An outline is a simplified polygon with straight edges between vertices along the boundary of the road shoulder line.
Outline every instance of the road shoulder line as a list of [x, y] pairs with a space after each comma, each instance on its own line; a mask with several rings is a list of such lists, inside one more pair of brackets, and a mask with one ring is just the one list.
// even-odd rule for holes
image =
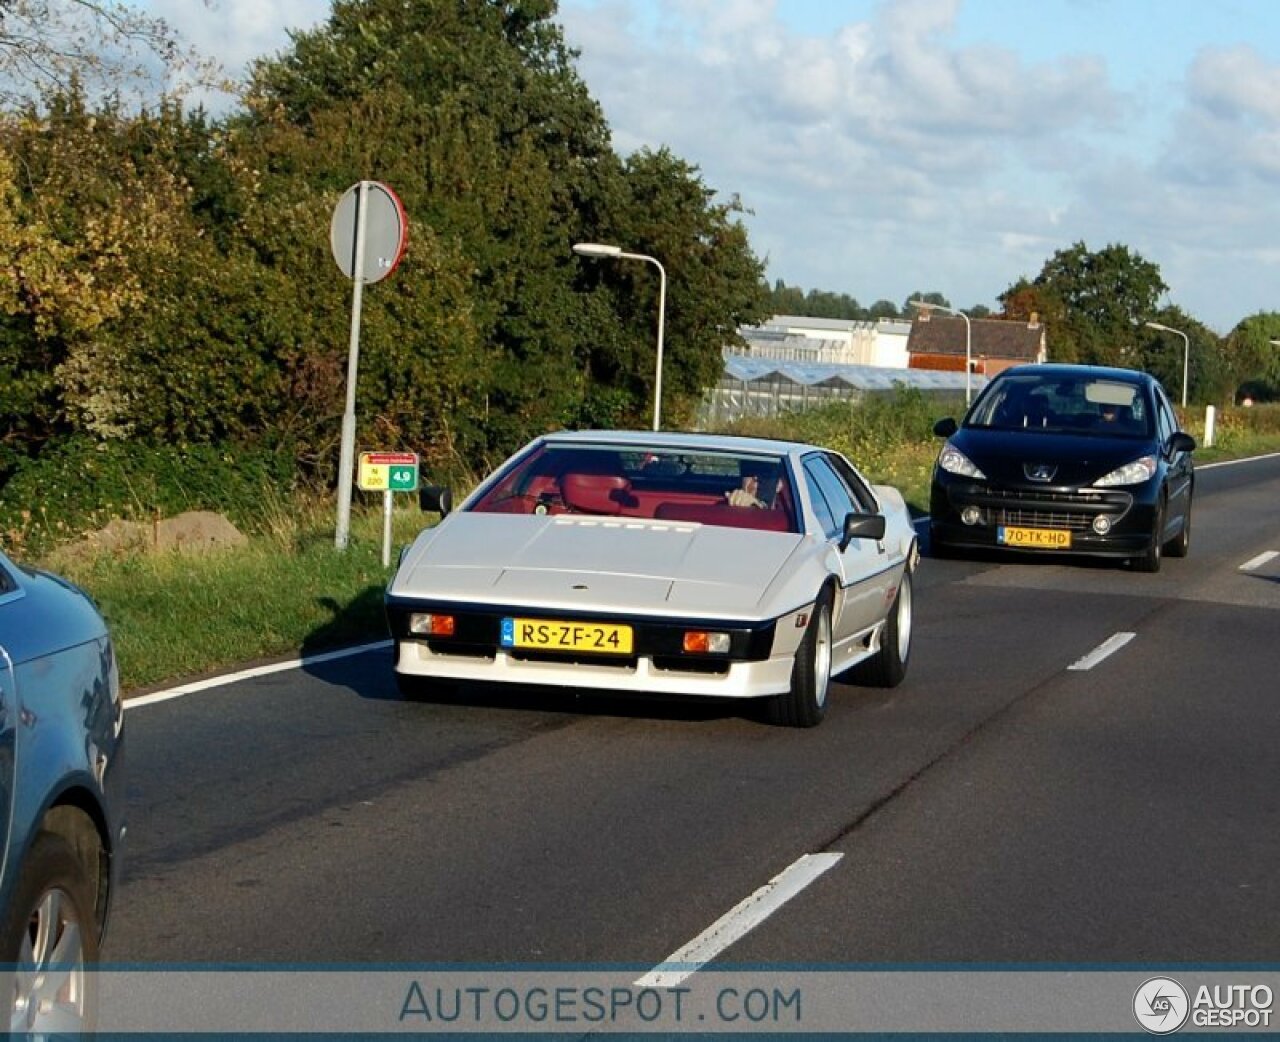
[[125, 697], [124, 706], [131, 710], [171, 700], [202, 691], [232, 684], [245, 680], [349, 657], [388, 647], [393, 643], [390, 639], [297, 658], [220, 675], [131, 698]]

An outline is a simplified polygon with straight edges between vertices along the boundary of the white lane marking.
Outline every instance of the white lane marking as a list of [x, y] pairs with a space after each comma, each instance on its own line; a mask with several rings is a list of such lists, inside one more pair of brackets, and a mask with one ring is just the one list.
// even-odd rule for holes
[[232, 684], [244, 680], [362, 654], [390, 646], [394, 641], [385, 640], [377, 642], [251, 668], [201, 680], [125, 700], [125, 709], [134, 709], [178, 698], [209, 689]]
[[1280, 458], [1280, 453], [1270, 453], [1262, 455], [1202, 464], [1196, 464], [1195, 470], [1206, 470], [1243, 464], [1261, 460]]
[[1280, 556], [1280, 552], [1276, 551], [1268, 551], [1260, 554], [1254, 558], [1241, 565], [1239, 570], [1244, 571], [1253, 571], [1277, 557]]
[[838, 862], [843, 853], [805, 854], [782, 872], [737, 905], [690, 942], [671, 955], [658, 966], [635, 982], [635, 988], [666, 988], [678, 985], [732, 944], [748, 933]]
[[1131, 632], [1120, 632], [1113, 635], [1091, 652], [1068, 667], [1072, 671], [1082, 671], [1089, 670], [1133, 640], [1136, 634]]

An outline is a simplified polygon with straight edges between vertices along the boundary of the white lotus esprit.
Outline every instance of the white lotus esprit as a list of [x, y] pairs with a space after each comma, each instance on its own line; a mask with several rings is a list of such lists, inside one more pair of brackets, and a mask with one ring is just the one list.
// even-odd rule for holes
[[405, 695], [423, 695], [434, 682], [517, 682], [580, 688], [738, 698], [767, 698], [774, 721], [793, 726], [815, 726], [825, 716], [830, 679], [841, 674], [874, 686], [896, 687], [906, 674], [912, 631], [912, 574], [918, 558], [916, 535], [901, 494], [890, 486], [871, 486], [842, 455], [813, 445], [728, 436], [669, 433], [586, 431], [550, 434], [535, 440], [497, 469], [452, 513], [447, 489], [428, 487], [421, 492], [422, 506], [444, 515], [406, 548], [386, 594], [386, 610], [396, 646], [396, 677]]

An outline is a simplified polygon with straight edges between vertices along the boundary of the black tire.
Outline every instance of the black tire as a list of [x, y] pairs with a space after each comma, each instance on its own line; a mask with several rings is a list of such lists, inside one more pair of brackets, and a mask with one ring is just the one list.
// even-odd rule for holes
[[[98, 958], [98, 924], [93, 912], [94, 901], [88, 874], [68, 842], [55, 833], [41, 832], [36, 838], [22, 868], [9, 915], [3, 927], [1, 959], [5, 965], [3, 987], [10, 998], [9, 1031], [14, 1038], [43, 1033], [73, 1036], [94, 1026], [96, 1010], [96, 982], [91, 971]], [[59, 965], [58, 972], [43, 972], [52, 962]]]
[[831, 601], [825, 591], [815, 604], [810, 622], [796, 652], [789, 691], [773, 698], [769, 704], [770, 718], [773, 723], [793, 727], [814, 727], [825, 718], [831, 680]]
[[1160, 571], [1162, 560], [1163, 541], [1162, 537], [1164, 525], [1165, 505], [1162, 500], [1157, 508], [1150, 545], [1144, 553], [1131, 559], [1134, 570], [1145, 573], [1156, 573]]
[[1188, 556], [1191, 537], [1191, 502], [1189, 498], [1186, 510], [1184, 515], [1182, 527], [1179, 534], [1165, 544], [1164, 553], [1170, 558], [1184, 558]]
[[880, 648], [876, 655], [856, 665], [851, 672], [851, 679], [863, 685], [887, 688], [897, 687], [905, 677], [910, 654], [913, 625], [913, 596], [912, 575], [909, 569], [904, 571], [900, 585], [880, 638]]

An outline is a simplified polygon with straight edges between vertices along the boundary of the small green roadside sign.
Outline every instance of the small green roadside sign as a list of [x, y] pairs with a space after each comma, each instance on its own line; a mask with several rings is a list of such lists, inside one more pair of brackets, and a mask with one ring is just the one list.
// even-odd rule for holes
[[359, 455], [357, 485], [362, 491], [415, 492], [419, 487], [419, 460], [417, 454], [400, 452], [364, 452]]

